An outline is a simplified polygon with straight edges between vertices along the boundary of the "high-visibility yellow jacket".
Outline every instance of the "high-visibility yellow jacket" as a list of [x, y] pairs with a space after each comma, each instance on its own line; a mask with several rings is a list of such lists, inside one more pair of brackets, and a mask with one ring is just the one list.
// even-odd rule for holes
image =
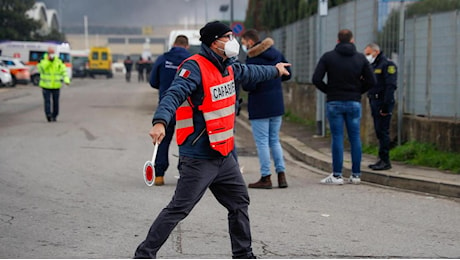
[[43, 58], [38, 65], [38, 70], [40, 74], [40, 79], [39, 86], [43, 88], [50, 89], [58, 89], [62, 87], [62, 81], [67, 84], [69, 84], [70, 80], [68, 76], [65, 64], [56, 56], [51, 62], [48, 58], [48, 54], [45, 54]]

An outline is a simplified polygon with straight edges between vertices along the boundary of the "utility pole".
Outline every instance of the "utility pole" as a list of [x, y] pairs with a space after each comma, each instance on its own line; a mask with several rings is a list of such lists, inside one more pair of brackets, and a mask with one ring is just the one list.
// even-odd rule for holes
[[[316, 27], [317, 51], [317, 59], [319, 60], [322, 54], [323, 38], [322, 29], [323, 17], [327, 16], [328, 8], [328, 0], [318, 0], [317, 29]], [[325, 126], [325, 95], [320, 90], [316, 90], [316, 97], [317, 101], [316, 108], [317, 135], [324, 137], [326, 135]]]
[[230, 3], [230, 25], [232, 25], [234, 20], [234, 0], [231, 0]]
[[88, 32], [88, 18], [85, 14], [84, 19], [84, 29], [85, 45], [85, 50], [89, 50]]

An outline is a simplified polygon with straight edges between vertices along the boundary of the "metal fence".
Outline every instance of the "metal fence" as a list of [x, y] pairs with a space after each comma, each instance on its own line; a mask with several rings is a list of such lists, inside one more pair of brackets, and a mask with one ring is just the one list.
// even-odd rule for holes
[[352, 30], [357, 50], [362, 52], [365, 46], [371, 42], [377, 42], [382, 48], [385, 54], [396, 62], [400, 70], [401, 83], [398, 87], [398, 99], [402, 104], [403, 113], [433, 117], [442, 117], [455, 120], [460, 120], [460, 92], [458, 88], [460, 73], [459, 55], [460, 49], [460, 24], [459, 11], [431, 15], [405, 20], [404, 24], [403, 45], [400, 45], [399, 26], [399, 12], [405, 10], [406, 3], [384, 0], [358, 0], [329, 9], [327, 16], [313, 16], [273, 31], [270, 36], [274, 39], [276, 46], [292, 64], [292, 72], [293, 78], [297, 83], [310, 84], [317, 60], [325, 52], [335, 48], [338, 30], [345, 28]]
[[422, 115], [428, 117], [444, 117], [456, 120], [460, 120], [460, 93], [459, 88], [460, 78], [460, 20], [459, 11], [457, 11], [425, 16], [423, 17], [406, 20], [405, 25], [405, 42], [404, 65], [405, 71], [404, 112], [417, 115]]

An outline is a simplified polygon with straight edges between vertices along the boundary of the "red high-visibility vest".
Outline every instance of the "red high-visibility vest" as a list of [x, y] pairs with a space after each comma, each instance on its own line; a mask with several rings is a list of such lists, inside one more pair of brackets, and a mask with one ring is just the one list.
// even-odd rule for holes
[[[222, 76], [221, 72], [206, 58], [198, 54], [186, 59], [195, 60], [200, 68], [204, 95], [202, 104], [198, 106], [198, 110], [202, 112], [206, 123], [206, 129], [209, 139], [211, 147], [225, 156], [229, 154], [234, 148], [234, 133], [235, 111], [236, 93], [233, 70], [231, 66], [227, 66], [228, 76]], [[189, 135], [194, 132], [193, 119], [193, 108], [189, 97], [176, 111], [176, 140], [178, 145], [183, 144]], [[180, 74], [180, 66], [178, 70]]]

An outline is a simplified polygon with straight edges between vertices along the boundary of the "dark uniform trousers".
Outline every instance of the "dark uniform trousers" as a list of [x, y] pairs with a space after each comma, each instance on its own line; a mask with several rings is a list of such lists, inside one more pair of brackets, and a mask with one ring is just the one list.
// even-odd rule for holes
[[165, 136], [160, 144], [159, 144], [157, 156], [155, 160], [155, 175], [158, 176], [164, 176], [167, 169], [168, 169], [169, 165], [169, 150], [170, 144], [173, 138], [175, 130], [175, 121], [171, 121], [166, 128], [165, 132]]
[[379, 158], [386, 163], [390, 162], [389, 156], [390, 148], [390, 139], [389, 132], [391, 120], [391, 116], [394, 106], [394, 102], [391, 102], [388, 107], [389, 115], [383, 116], [379, 113], [383, 103], [383, 100], [376, 98], [369, 97], [373, 119], [374, 127], [377, 139], [379, 140]]
[[200, 200], [204, 194], [208, 187], [220, 204], [222, 204], [228, 211], [228, 221], [233, 257], [243, 257], [247, 255], [252, 255], [250, 226], [248, 213], [249, 197], [247, 189], [238, 165], [233, 156], [229, 156], [217, 159], [208, 160], [204, 159], [197, 159], [181, 156], [179, 159], [179, 169], [180, 177], [177, 184], [174, 196], [166, 208], [163, 209], [151, 226], [146, 238], [137, 248], [134, 258], [156, 258], [157, 252], [167, 239], [178, 223], [186, 217]]
[[59, 112], [59, 103], [60, 89], [49, 89], [43, 88], [42, 91], [43, 96], [44, 100], [44, 111], [46, 116], [49, 117], [55, 118], [58, 116]]

